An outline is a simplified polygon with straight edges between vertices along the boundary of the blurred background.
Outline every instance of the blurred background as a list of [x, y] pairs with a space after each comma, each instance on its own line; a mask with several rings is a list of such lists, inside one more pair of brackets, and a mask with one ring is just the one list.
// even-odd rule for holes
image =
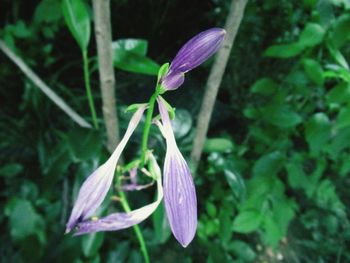
[[[152, 262], [320, 262], [350, 262], [350, 176], [350, 74], [348, 62], [350, 55], [350, 2], [346, 0], [249, 0], [221, 83], [195, 182], [197, 191], [199, 223], [195, 239], [187, 249], [182, 248], [170, 233], [162, 207], [140, 225]], [[64, 235], [65, 225], [80, 186], [84, 179], [108, 157], [105, 129], [103, 123], [94, 31], [91, 23], [91, 37], [87, 48], [91, 86], [100, 130], [81, 128], [74, 122], [37, 88], [4, 53], [0, 51], [0, 153], [1, 209], [0, 262], [144, 262], [133, 229], [75, 237]], [[129, 104], [147, 102], [154, 89], [157, 68], [173, 58], [180, 47], [195, 34], [213, 26], [224, 27], [231, 1], [227, 0], [158, 1], [146, 0], [111, 0], [112, 39], [128, 52], [138, 53], [133, 61], [114, 57], [117, 109], [121, 132], [125, 131], [130, 115], [124, 111]], [[0, 39], [40, 77], [53, 90], [88, 122], [92, 123], [84, 85], [82, 52], [66, 24], [60, 0], [2, 0], [0, 4]], [[166, 99], [177, 109], [174, 127], [179, 147], [188, 160], [195, 134], [196, 122], [213, 58], [187, 75], [185, 84], [177, 90], [166, 94]], [[155, 189], [128, 193], [129, 202], [133, 209], [153, 201]], [[129, 160], [139, 153], [142, 124], [124, 153], [124, 159]], [[165, 151], [164, 143], [156, 129], [151, 131], [150, 148], [156, 148], [156, 155], [162, 157]], [[142, 55], [122, 44], [128, 42], [143, 47]], [[92, 17], [92, 1], [82, 1]], [[106, 204], [121, 210], [119, 203]]]

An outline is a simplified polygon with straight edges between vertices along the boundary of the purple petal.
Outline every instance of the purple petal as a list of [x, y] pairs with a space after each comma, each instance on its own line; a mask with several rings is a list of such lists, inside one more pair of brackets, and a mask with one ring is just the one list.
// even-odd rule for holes
[[220, 47], [223, 42], [226, 32], [224, 29], [218, 28], [212, 28], [198, 34], [188, 41], [179, 51], [173, 60], [170, 66], [170, 71], [181, 72], [185, 73], [200, 65], [201, 64], [215, 53]]
[[117, 147], [109, 159], [89, 176], [82, 185], [79, 191], [78, 196], [72, 211], [70, 217], [66, 226], [66, 232], [69, 232], [78, 222], [86, 219], [90, 217], [97, 209], [103, 201], [111, 185], [114, 176], [116, 165], [122, 152], [126, 145], [130, 137], [141, 119], [143, 113], [146, 107], [143, 107], [138, 109], [131, 119], [128, 126], [126, 133]]
[[162, 86], [167, 90], [174, 90], [181, 86], [183, 84], [184, 80], [184, 73], [180, 72], [171, 72], [173, 73], [168, 73], [161, 81]]
[[164, 166], [164, 198], [167, 215], [173, 234], [183, 247], [185, 247], [193, 240], [197, 227], [197, 202], [194, 182], [187, 164], [180, 152], [176, 144], [175, 138], [172, 129], [168, 112], [164, 104], [161, 99], [157, 99], [163, 125], [161, 129], [167, 144], [167, 148]]
[[163, 192], [161, 176], [160, 168], [156, 162], [155, 158], [151, 154], [150, 158], [154, 173], [157, 179], [157, 187], [158, 193], [156, 201], [141, 208], [132, 211], [127, 213], [115, 213], [102, 218], [97, 220], [88, 220], [81, 222], [77, 224], [77, 230], [75, 235], [79, 235], [101, 231], [114, 231], [124, 229], [140, 223], [152, 214], [156, 209], [160, 203], [163, 197]]

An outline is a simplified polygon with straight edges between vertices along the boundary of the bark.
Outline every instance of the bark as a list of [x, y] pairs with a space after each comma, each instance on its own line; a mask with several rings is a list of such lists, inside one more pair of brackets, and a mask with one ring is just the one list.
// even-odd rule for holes
[[25, 74], [27, 78], [31, 80], [37, 88], [38, 88], [52, 101], [64, 112], [75, 122], [80, 126], [86, 128], [92, 128], [92, 126], [86, 121], [76, 112], [60, 97], [32, 70], [27, 64], [8, 47], [4, 41], [0, 40], [0, 48], [21, 70]]
[[217, 95], [222, 79], [230, 54], [238, 30], [243, 17], [244, 11], [248, 0], [232, 0], [228, 16], [225, 24], [226, 36], [222, 47], [215, 58], [211, 71], [206, 84], [206, 90], [202, 102], [200, 111], [198, 117], [196, 129], [196, 133], [191, 154], [191, 159], [194, 171], [196, 171], [202, 152], [214, 106]]
[[102, 96], [102, 109], [104, 121], [106, 127], [107, 139], [107, 147], [110, 152], [113, 151], [119, 142], [119, 126], [117, 114], [117, 108], [115, 96], [115, 79], [113, 66], [112, 37], [110, 18], [110, 0], [93, 0], [94, 23], [95, 27], [95, 34], [97, 45], [98, 62], [99, 68], [100, 84]]

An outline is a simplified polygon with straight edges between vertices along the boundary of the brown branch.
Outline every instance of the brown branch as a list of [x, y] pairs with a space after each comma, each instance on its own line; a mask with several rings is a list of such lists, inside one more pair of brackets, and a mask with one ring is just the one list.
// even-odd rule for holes
[[225, 28], [227, 32], [223, 45], [216, 57], [206, 84], [206, 90], [202, 102], [197, 122], [196, 133], [191, 154], [191, 159], [194, 171], [196, 171], [202, 152], [214, 106], [217, 95], [222, 79], [230, 54], [238, 30], [243, 17], [245, 7], [248, 1], [249, 0], [232, 0], [231, 6], [229, 12], [226, 23]]
[[3, 52], [5, 54], [15, 63], [26, 76], [26, 77], [32, 81], [37, 88], [38, 88], [53, 102], [64, 112], [75, 122], [82, 127], [89, 128], [93, 127], [86, 121], [76, 112], [60, 97], [42, 80], [40, 78], [34, 71], [30, 69], [22, 59], [18, 56], [8, 47], [4, 41], [0, 40], [0, 48]]
[[117, 114], [117, 108], [115, 96], [115, 79], [113, 66], [112, 43], [111, 23], [110, 22], [111, 18], [110, 13], [110, 0], [93, 0], [94, 21], [95, 29], [95, 33], [97, 45], [100, 82], [102, 97], [102, 108], [105, 126], [106, 126], [107, 138], [107, 148], [111, 153], [115, 148], [119, 141], [119, 126]]

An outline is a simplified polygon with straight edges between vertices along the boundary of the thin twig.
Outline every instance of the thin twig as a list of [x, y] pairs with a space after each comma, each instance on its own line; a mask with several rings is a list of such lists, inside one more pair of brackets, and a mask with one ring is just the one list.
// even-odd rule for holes
[[119, 141], [119, 126], [117, 114], [117, 108], [115, 96], [115, 79], [113, 65], [112, 40], [110, 17], [110, 0], [93, 0], [94, 21], [95, 27], [95, 33], [97, 45], [100, 82], [102, 97], [102, 109], [107, 135], [107, 147], [110, 152], [113, 152]]
[[194, 171], [196, 171], [202, 152], [208, 129], [216, 98], [229, 57], [237, 32], [243, 17], [244, 10], [248, 0], [232, 0], [230, 10], [226, 22], [225, 29], [227, 32], [223, 45], [216, 57], [206, 84], [206, 90], [202, 102], [197, 122], [196, 133], [191, 154], [191, 160], [193, 165]]
[[32, 81], [37, 88], [38, 88], [52, 101], [63, 111], [75, 122], [82, 127], [89, 128], [93, 127], [86, 121], [76, 112], [61, 98], [45, 83], [40, 79], [38, 75], [27, 66], [25, 62], [10, 49], [3, 40], [0, 40], [0, 48], [3, 52], [5, 54], [17, 65], [26, 76], [28, 78]]

